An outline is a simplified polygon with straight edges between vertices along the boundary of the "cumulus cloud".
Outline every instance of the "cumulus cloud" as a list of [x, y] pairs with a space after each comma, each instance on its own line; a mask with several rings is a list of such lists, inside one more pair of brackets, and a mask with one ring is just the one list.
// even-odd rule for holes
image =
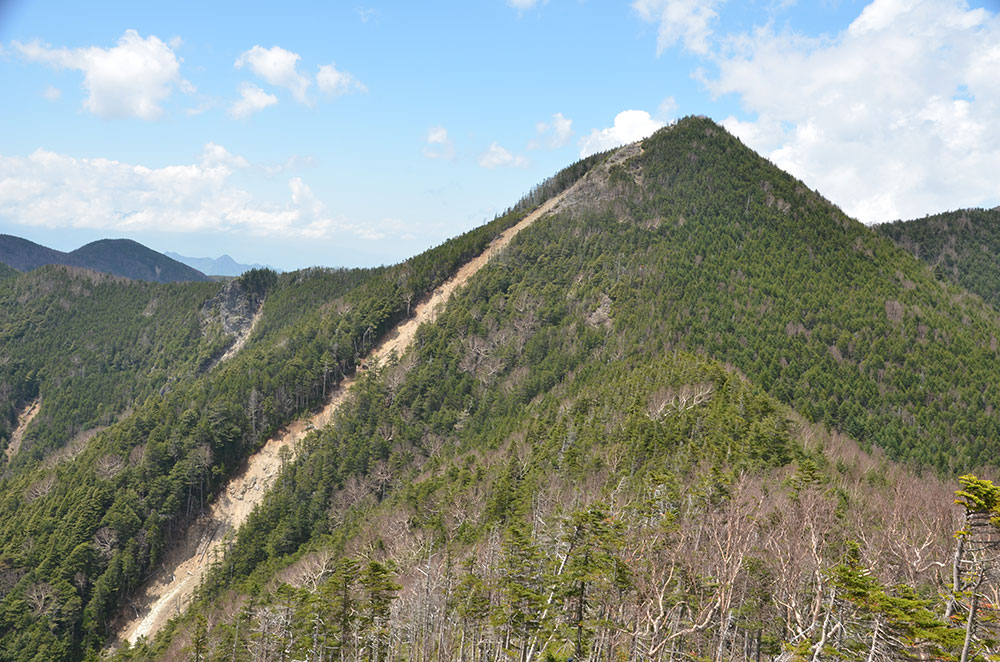
[[1000, 17], [956, 0], [874, 0], [841, 34], [818, 39], [766, 27], [728, 40], [731, 50], [717, 59], [718, 75], [703, 78], [714, 95], [736, 94], [752, 120], [729, 117], [722, 123], [742, 140], [843, 207], [850, 214], [868, 223], [915, 217], [943, 209], [999, 203], [995, 172], [1000, 171], [1000, 38]]
[[252, 83], [245, 83], [240, 87], [241, 98], [233, 103], [228, 110], [229, 115], [235, 118], [244, 118], [269, 106], [277, 104], [278, 100], [276, 96], [268, 93]]
[[544, 146], [552, 149], [561, 147], [568, 143], [572, 134], [572, 120], [564, 117], [562, 113], [555, 113], [552, 117], [552, 122], [540, 122], [536, 124], [536, 138], [529, 143], [529, 149], [537, 149]]
[[527, 167], [528, 163], [527, 159], [520, 155], [514, 155], [496, 142], [492, 142], [486, 152], [480, 155], [478, 162], [480, 166], [489, 169], [494, 169], [498, 167]]
[[613, 126], [602, 129], [593, 129], [590, 135], [581, 141], [580, 157], [584, 157], [645, 138], [661, 127], [665, 126], [664, 122], [652, 118], [648, 112], [640, 110], [625, 110], [616, 115]]
[[426, 158], [435, 159], [442, 159], [449, 160], [454, 158], [455, 150], [453, 141], [449, 138], [447, 130], [441, 126], [436, 126], [428, 129], [425, 139], [426, 145], [423, 150], [423, 154]]
[[631, 5], [643, 20], [658, 24], [657, 50], [658, 54], [680, 42], [689, 51], [703, 55], [708, 53], [710, 48], [710, 39], [713, 33], [713, 24], [717, 21], [718, 15], [716, 8], [722, 4], [722, 0], [635, 0]]
[[60, 99], [62, 94], [61, 90], [51, 85], [50, 85], [43, 91], [42, 96], [49, 101], [56, 101]]
[[311, 83], [309, 79], [297, 71], [297, 64], [300, 59], [300, 55], [277, 46], [267, 49], [255, 44], [254, 47], [242, 53], [233, 65], [237, 68], [242, 68], [247, 65], [253, 73], [271, 85], [287, 88], [296, 100], [305, 104], [310, 104], [307, 94], [308, 89]]
[[323, 93], [332, 96], [338, 96], [354, 92], [367, 92], [367, 87], [350, 73], [338, 70], [333, 63], [319, 67], [316, 77], [318, 89]]
[[114, 47], [107, 49], [95, 46], [75, 49], [55, 48], [36, 41], [25, 44], [13, 41], [13, 46], [26, 58], [32, 61], [45, 63], [57, 68], [77, 70], [84, 74], [83, 88], [89, 93], [83, 108], [97, 115], [110, 118], [135, 117], [149, 120], [160, 117], [163, 112], [161, 105], [176, 88], [188, 93], [193, 92], [194, 87], [180, 76], [180, 61], [171, 47], [152, 34], [144, 39], [134, 30], [127, 30]]
[[263, 236], [322, 238], [345, 232], [359, 234], [353, 226], [334, 220], [306, 184], [296, 177], [289, 179], [289, 199], [276, 202], [259, 200], [233, 182], [234, 174], [251, 166], [245, 159], [214, 143], [208, 143], [196, 163], [153, 168], [106, 159], [77, 158], [40, 149], [26, 157], [0, 156], [0, 218], [25, 225], [55, 228], [83, 228], [124, 231], [203, 232], [242, 232]]

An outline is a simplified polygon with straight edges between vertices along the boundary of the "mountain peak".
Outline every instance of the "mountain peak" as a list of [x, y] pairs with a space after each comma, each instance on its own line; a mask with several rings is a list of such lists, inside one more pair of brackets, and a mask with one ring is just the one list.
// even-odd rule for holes
[[29, 271], [44, 265], [50, 264], [89, 269], [135, 280], [158, 282], [191, 281], [204, 281], [208, 278], [202, 273], [130, 239], [103, 239], [92, 242], [68, 253], [48, 248], [25, 239], [9, 235], [0, 235], [0, 262], [20, 271]]

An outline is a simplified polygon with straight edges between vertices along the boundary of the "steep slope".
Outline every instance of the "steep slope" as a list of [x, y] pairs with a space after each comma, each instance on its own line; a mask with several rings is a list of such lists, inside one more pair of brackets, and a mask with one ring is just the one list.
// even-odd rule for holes
[[[251, 271], [239, 280], [270, 280], [257, 323], [242, 349], [220, 364], [212, 361], [231, 340], [219, 335], [193, 359], [199, 368], [145, 398], [107, 427], [70, 446], [77, 452], [18, 467], [0, 480], [0, 659], [78, 660], [96, 655], [109, 635], [112, 622], [164, 557], [171, 541], [183, 538], [188, 529], [220, 496], [220, 491], [250, 456], [283, 427], [313, 411], [381, 340], [471, 259], [481, 254], [496, 236], [524, 219], [530, 209], [525, 202], [501, 217], [393, 267], [364, 270], [312, 269], [278, 275]], [[539, 188], [555, 195], [574, 182], [574, 176], [557, 176]], [[148, 287], [218, 292], [219, 284], [149, 285]], [[25, 324], [46, 323], [51, 306], [26, 317]], [[42, 398], [42, 411], [27, 432], [44, 420], [48, 399]], [[217, 318], [206, 328], [224, 328], [224, 320]], [[193, 307], [196, 319], [209, 295]], [[26, 456], [23, 446], [13, 463]]]
[[133, 279], [154, 282], [197, 281], [208, 280], [207, 276], [201, 272], [131, 240], [125, 239], [105, 239], [90, 243], [73, 251], [69, 255], [77, 259], [88, 268]]
[[47, 264], [61, 264], [69, 266], [84, 266], [75, 259], [69, 256], [69, 254], [54, 250], [22, 238], [10, 235], [0, 235], [0, 262], [19, 271], [28, 271]]
[[620, 152], [621, 163], [593, 176], [577, 198], [566, 199], [567, 220], [538, 226], [530, 251], [536, 260], [556, 260], [563, 273], [576, 274], [586, 283], [601, 279], [611, 312], [622, 311], [614, 328], [627, 346], [651, 336], [660, 352], [680, 348], [701, 351], [736, 366], [758, 384], [812, 420], [835, 426], [864, 443], [884, 447], [893, 457], [956, 469], [992, 462], [999, 431], [992, 412], [1000, 405], [999, 394], [992, 388], [998, 347], [997, 314], [959, 289], [936, 281], [924, 266], [749, 150], [709, 120], [691, 118], [642, 142], [642, 151]]
[[0, 263], [0, 280], [4, 280], [9, 278], [13, 278], [18, 276], [20, 272], [6, 264]]
[[83, 268], [127, 278], [152, 282], [207, 281], [207, 276], [181, 263], [131, 240], [98, 240], [68, 253], [54, 250], [24, 239], [8, 235], [0, 235], [0, 262], [20, 271], [29, 271], [45, 265], [59, 265]]
[[[271, 439], [249, 459], [246, 468], [221, 490], [221, 495], [198, 526], [191, 529], [177, 553], [160, 569], [156, 578], [146, 586], [137, 615], [120, 628], [121, 638], [133, 644], [140, 638], [155, 635], [178, 607], [186, 604], [211, 567], [211, 561], [224, 550], [226, 539], [240, 527], [274, 482], [284, 463], [282, 450], [294, 448], [308, 430], [327, 425], [334, 414], [346, 400], [354, 383], [352, 378], [344, 379], [319, 412], [293, 423], [278, 436]], [[374, 369], [387, 360], [405, 353], [412, 342], [416, 331], [422, 324], [432, 322], [457, 288], [461, 287], [519, 232], [552, 210], [562, 198], [561, 194], [551, 199], [494, 239], [481, 254], [468, 261], [427, 299], [414, 308], [413, 315], [388, 332], [384, 340], [364, 358], [365, 365]]]
[[219, 284], [161, 285], [131, 281], [71, 267], [46, 266], [0, 283], [0, 384], [0, 445], [6, 445], [16, 424], [16, 413], [40, 396], [42, 403], [38, 418], [22, 434], [17, 463], [32, 464], [80, 434], [113, 421], [132, 406], [182, 378], [195, 374], [201, 361], [224, 348], [225, 339], [218, 333], [203, 332], [199, 325], [198, 306], [219, 288]]
[[958, 284], [981, 297], [996, 308], [1000, 308], [1000, 207], [989, 210], [981, 209], [959, 210], [907, 221], [899, 221], [873, 226], [875, 230], [929, 265], [937, 276]]
[[[438, 660], [776, 659], [783, 652], [811, 659], [869, 659], [908, 655], [949, 659], [963, 647], [963, 624], [942, 621], [944, 579], [960, 520], [948, 482], [917, 474], [818, 424], [809, 424], [763, 389], [805, 372], [810, 382], [788, 400], [826, 408], [831, 397], [867, 407], [856, 391], [857, 362], [906, 348], [907, 318], [894, 320], [886, 296], [921, 307], [921, 319], [943, 324], [956, 314], [947, 339], [926, 338], [934, 353], [911, 350], [919, 364], [902, 364], [880, 394], [930, 376], [931, 359], [954, 362], [997, 328], [991, 310], [930, 278], [924, 267], [748, 151], [713, 123], [694, 118], [615, 153], [569, 190], [554, 214], [538, 221], [473, 277], [399, 361], [367, 374], [329, 426], [309, 437], [242, 528], [189, 614], [153, 642], [119, 654], [120, 659], [175, 659], [185, 654], [224, 659], [234, 649], [255, 657]], [[841, 329], [871, 335], [873, 348], [834, 349]], [[920, 426], [932, 426], [954, 414], [922, 402]], [[764, 370], [756, 357], [774, 352], [777, 375]], [[934, 443], [921, 428], [911, 435], [920, 444]], [[905, 651], [890, 641], [906, 637]]]
[[[306, 271], [277, 276], [246, 345], [230, 359], [146, 399], [127, 417], [94, 437], [73, 461], [19, 471], [0, 486], [0, 658], [75, 659], [97, 655], [120, 611], [195, 519], [226, 499], [223, 489], [242, 463], [285, 425], [305, 418], [423, 301], [539, 201], [568, 190], [553, 214], [537, 220], [455, 292], [434, 323], [419, 327], [409, 350], [385, 366], [370, 366], [326, 428], [306, 436], [218, 560], [191, 610], [150, 642], [117, 651], [119, 659], [239, 658], [524, 660], [840, 658], [957, 658], [963, 643], [963, 615], [979, 613], [960, 581], [953, 598], [944, 578], [959, 522], [947, 482], [916, 474], [879, 454], [954, 471], [989, 461], [995, 453], [998, 314], [964, 289], [936, 280], [926, 267], [747, 149], [710, 120], [689, 117], [641, 142], [577, 164], [541, 186], [506, 216], [395, 267], [361, 272]], [[974, 657], [993, 653], [986, 636], [970, 637]], [[834, 429], [857, 438], [864, 452]]]

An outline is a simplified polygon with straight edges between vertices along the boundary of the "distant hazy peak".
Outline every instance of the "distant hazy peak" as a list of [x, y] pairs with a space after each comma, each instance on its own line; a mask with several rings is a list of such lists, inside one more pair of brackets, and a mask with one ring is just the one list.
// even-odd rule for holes
[[200, 271], [205, 274], [216, 276], [238, 276], [249, 270], [257, 268], [274, 268], [267, 265], [255, 264], [242, 264], [237, 262], [227, 253], [217, 258], [201, 257], [188, 257], [170, 251], [164, 253], [169, 257]]

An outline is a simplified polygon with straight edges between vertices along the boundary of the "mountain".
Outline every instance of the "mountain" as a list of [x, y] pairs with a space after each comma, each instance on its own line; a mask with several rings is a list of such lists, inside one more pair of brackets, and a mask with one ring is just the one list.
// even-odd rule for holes
[[[969, 514], [992, 514], [1000, 496], [992, 485], [946, 478], [995, 458], [996, 311], [955, 285], [937, 280], [924, 265], [752, 152], [708, 119], [690, 118], [596, 161], [555, 206], [472, 276], [397, 362], [365, 373], [331, 424], [305, 438], [261, 505], [250, 514], [186, 615], [119, 659], [174, 659], [185, 653], [223, 656], [236, 648], [263, 657], [438, 660], [503, 659], [957, 659], [968, 637], [975, 658], [996, 651], [975, 618], [995, 618], [995, 606], [969, 606], [962, 573], [953, 587], [951, 570], [987, 562], [954, 547], [965, 511], [954, 506], [953, 489], [966, 487]], [[995, 533], [985, 524], [964, 534], [981, 542]]]
[[53, 250], [21, 238], [8, 235], [0, 235], [0, 262], [20, 271], [29, 271], [44, 265], [53, 264], [84, 268], [127, 278], [153, 282], [204, 281], [208, 279], [204, 274], [131, 240], [123, 239], [108, 239], [96, 241], [68, 253]]
[[173, 259], [189, 266], [205, 274], [219, 276], [229, 276], [236, 277], [252, 269], [271, 269], [267, 265], [255, 264], [249, 265], [237, 263], [233, 258], [226, 254], [218, 258], [196, 257], [189, 257], [168, 251], [164, 254]]
[[989, 209], [967, 209], [933, 215], [908, 221], [899, 221], [874, 226], [875, 230], [929, 265], [937, 276], [958, 284], [981, 297], [996, 308], [1000, 308], [1000, 208]]
[[88, 268], [133, 279], [154, 282], [199, 281], [208, 280], [204, 274], [164, 255], [154, 251], [134, 241], [126, 239], [105, 239], [90, 243], [69, 253]]
[[[120, 608], [188, 527], [219, 494], [223, 484], [266, 439], [321, 402], [344, 376], [352, 373], [372, 346], [447, 278], [526, 212], [513, 212], [392, 268], [341, 270], [311, 269], [283, 275], [256, 269], [229, 283], [138, 283], [65, 267], [47, 267], [0, 283], [0, 292], [12, 302], [31, 304], [0, 306], [8, 317], [0, 326], [10, 334], [0, 339], [4, 361], [8, 431], [2, 436], [8, 460], [0, 479], [0, 659], [79, 659], [100, 649]], [[224, 328], [234, 316], [219, 307], [230, 307], [233, 283], [260, 304], [242, 349], [227, 356], [224, 350], [235, 349]], [[39, 593], [42, 608], [26, 598]], [[120, 296], [135, 303], [117, 305]]]
[[66, 253], [48, 248], [25, 239], [10, 235], [0, 235], [0, 262], [19, 271], [28, 271], [47, 264], [64, 264], [68, 266], [83, 266], [77, 260]]
[[[0, 659], [91, 659], [117, 640], [111, 659], [561, 660], [983, 659], [998, 652], [987, 628], [997, 616], [986, 550], [1000, 489], [958, 472], [980, 469], [996, 456], [1000, 321], [995, 310], [761, 158], [709, 119], [691, 116], [637, 143], [570, 165], [494, 221], [393, 267], [365, 270], [252, 271], [229, 284], [136, 284], [55, 268], [2, 281], [1, 367], [9, 365], [6, 449], [21, 444], [0, 478]], [[72, 424], [104, 409], [103, 429], [63, 451]], [[141, 317], [161, 297], [172, 301], [163, 326]], [[80, 378], [95, 372], [107, 383], [137, 384], [133, 391], [91, 387]], [[189, 575], [206, 578], [195, 596], [170, 588]], [[117, 641], [130, 626], [153, 638]], [[135, 297], [117, 309], [115, 296]]]

